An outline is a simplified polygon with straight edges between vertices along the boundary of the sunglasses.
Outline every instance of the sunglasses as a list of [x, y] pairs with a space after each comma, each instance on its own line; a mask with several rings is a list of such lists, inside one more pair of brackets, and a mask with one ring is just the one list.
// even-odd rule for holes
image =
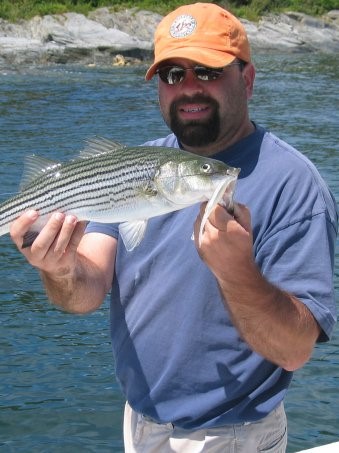
[[161, 80], [165, 83], [169, 85], [177, 85], [183, 82], [186, 76], [186, 71], [192, 71], [197, 79], [205, 82], [214, 81], [220, 78], [226, 68], [233, 66], [244, 66], [244, 63], [239, 61], [220, 68], [213, 68], [201, 66], [197, 65], [191, 68], [184, 68], [176, 65], [170, 66], [164, 66], [157, 69], [156, 74], [158, 74]]

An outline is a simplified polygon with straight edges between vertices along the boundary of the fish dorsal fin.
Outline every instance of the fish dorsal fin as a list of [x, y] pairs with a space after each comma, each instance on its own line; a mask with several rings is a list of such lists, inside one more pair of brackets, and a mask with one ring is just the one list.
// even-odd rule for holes
[[85, 159], [104, 154], [126, 147], [122, 144], [102, 137], [93, 137], [86, 140], [86, 145], [84, 149], [80, 153], [79, 157]]
[[41, 157], [35, 155], [25, 156], [24, 165], [24, 169], [20, 185], [20, 190], [23, 190], [38, 177], [43, 175], [51, 171], [55, 171], [61, 164], [58, 162], [47, 158]]

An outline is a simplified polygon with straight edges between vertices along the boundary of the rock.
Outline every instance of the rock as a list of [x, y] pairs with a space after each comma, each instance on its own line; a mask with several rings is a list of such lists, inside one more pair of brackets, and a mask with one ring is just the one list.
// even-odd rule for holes
[[118, 29], [130, 35], [131, 34], [140, 40], [152, 43], [155, 29], [163, 17], [158, 14], [149, 11], [139, 10], [137, 8], [127, 9], [111, 14], [110, 13], [108, 8], [99, 8], [89, 14], [89, 18], [100, 23], [105, 27]]
[[328, 21], [334, 25], [338, 27], [339, 27], [339, 10], [331, 10], [333, 11], [329, 11], [324, 17], [325, 17], [325, 21]]
[[283, 14], [277, 15], [270, 15], [262, 19], [259, 25], [258, 32], [261, 36], [265, 36], [274, 39], [273, 43], [273, 48], [280, 46], [296, 50], [309, 51], [318, 51], [330, 53], [339, 51], [339, 26], [330, 17], [332, 16], [326, 15], [318, 19], [301, 13], [293, 12]]
[[259, 52], [262, 50], [268, 50], [291, 51], [302, 48], [304, 43], [297, 34], [295, 34], [291, 25], [279, 20], [274, 16], [264, 18], [257, 24], [249, 24], [245, 22], [244, 25], [250, 41], [252, 49], [252, 53]]
[[[80, 14], [72, 13], [35, 17], [27, 22], [22, 20], [15, 24], [0, 19], [0, 66], [32, 64], [65, 63], [74, 63], [90, 65], [103, 65], [132, 64], [151, 59], [153, 52], [153, 33], [161, 19], [160, 15], [135, 8], [112, 13], [109, 8], [98, 8], [86, 17]], [[302, 51], [339, 52], [339, 10], [334, 10], [320, 18], [314, 18], [300, 13], [292, 12], [276, 15], [271, 14], [263, 18], [257, 23], [242, 20], [248, 33], [253, 52], [258, 53], [269, 49], [290, 52]]]
[[333, 11], [318, 19], [301, 13], [291, 12], [277, 15], [271, 14], [262, 18], [257, 25], [255, 24], [243, 21], [249, 37], [253, 50], [258, 51], [263, 50], [300, 51], [319, 51], [327, 53], [338, 52], [339, 48], [339, 11]]
[[16, 24], [11, 24], [3, 20], [0, 21], [0, 57], [4, 64], [42, 64], [51, 62], [59, 63], [106, 64], [110, 64], [113, 55], [123, 52], [133, 62], [133, 56], [139, 59], [146, 56], [151, 57], [152, 51], [152, 40], [139, 38], [134, 32], [129, 34], [124, 31], [114, 27], [106, 26], [97, 21], [75, 13], [68, 13], [60, 15], [47, 15], [43, 17], [35, 17], [29, 21], [21, 21]]

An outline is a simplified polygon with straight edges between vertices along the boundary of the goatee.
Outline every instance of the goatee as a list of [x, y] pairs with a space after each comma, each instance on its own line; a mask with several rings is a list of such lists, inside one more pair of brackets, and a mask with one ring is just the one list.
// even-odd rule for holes
[[[219, 105], [216, 100], [200, 95], [192, 97], [185, 96], [172, 103], [170, 107], [170, 127], [181, 143], [191, 147], [197, 146], [195, 147], [205, 146], [213, 142], [218, 138], [220, 130]], [[211, 116], [205, 120], [201, 120], [181, 121], [177, 113], [180, 108], [180, 104], [200, 104], [198, 103], [208, 104], [211, 110]]]

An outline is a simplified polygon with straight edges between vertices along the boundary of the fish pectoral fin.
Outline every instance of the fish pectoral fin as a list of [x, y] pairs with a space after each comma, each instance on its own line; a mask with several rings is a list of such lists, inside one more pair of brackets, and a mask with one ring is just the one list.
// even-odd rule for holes
[[154, 197], [158, 195], [158, 191], [156, 186], [153, 181], [148, 181], [146, 185], [140, 189], [141, 194], [147, 197]]
[[146, 230], [147, 224], [147, 220], [140, 220], [138, 221], [121, 223], [119, 226], [119, 232], [127, 251], [131, 251], [137, 246], [139, 245], [143, 238]]

